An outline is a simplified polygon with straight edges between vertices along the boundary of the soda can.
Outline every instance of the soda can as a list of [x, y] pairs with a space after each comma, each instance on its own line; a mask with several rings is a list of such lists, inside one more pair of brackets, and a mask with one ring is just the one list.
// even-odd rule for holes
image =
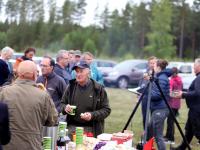
[[52, 138], [50, 137], [43, 137], [43, 150], [51, 150], [52, 140]]

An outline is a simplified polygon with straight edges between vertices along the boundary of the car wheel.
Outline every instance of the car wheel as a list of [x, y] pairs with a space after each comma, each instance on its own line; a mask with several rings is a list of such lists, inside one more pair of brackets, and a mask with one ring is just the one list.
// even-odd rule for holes
[[128, 87], [128, 79], [125, 77], [120, 77], [118, 80], [117, 85], [119, 88], [124, 89]]

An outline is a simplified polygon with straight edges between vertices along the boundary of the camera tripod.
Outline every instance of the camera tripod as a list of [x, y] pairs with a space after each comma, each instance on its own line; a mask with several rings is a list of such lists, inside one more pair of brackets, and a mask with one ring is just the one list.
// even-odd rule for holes
[[165, 103], [166, 104], [170, 114], [171, 114], [174, 121], [183, 139], [183, 140], [186, 144], [189, 150], [191, 150], [190, 145], [189, 145], [187, 140], [177, 120], [169, 104], [168, 103], [166, 98], [159, 84], [159, 80], [154, 78], [154, 70], [152, 74], [150, 77], [150, 79], [143, 91], [142, 94], [139, 99], [130, 116], [122, 131], [123, 133], [125, 129], [126, 130], [131, 121], [139, 106], [144, 96], [148, 89], [147, 105], [147, 109], [145, 121], [145, 130], [143, 140], [144, 141], [143, 143], [144, 145], [147, 141], [148, 129], [148, 125], [150, 118], [150, 112], [151, 98], [152, 86], [154, 82], [156, 85]]

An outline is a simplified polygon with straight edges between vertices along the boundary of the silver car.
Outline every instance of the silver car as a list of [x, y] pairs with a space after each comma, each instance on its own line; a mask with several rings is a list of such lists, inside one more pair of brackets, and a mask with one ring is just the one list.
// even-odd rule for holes
[[146, 70], [148, 66], [147, 61], [143, 60], [127, 60], [118, 64], [106, 75], [104, 75], [104, 81], [105, 85], [111, 85], [113, 84], [120, 88], [126, 88], [131, 84], [138, 84], [141, 79], [142, 79], [143, 75], [143, 74]]

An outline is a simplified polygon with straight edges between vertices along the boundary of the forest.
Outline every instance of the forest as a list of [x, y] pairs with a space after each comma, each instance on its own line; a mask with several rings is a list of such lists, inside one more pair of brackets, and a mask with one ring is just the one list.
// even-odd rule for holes
[[126, 57], [131, 56], [135, 58], [144, 58], [153, 55], [155, 55], [161, 58], [172, 58], [192, 60], [200, 55], [200, 0], [193, 0], [192, 4], [187, 3], [185, 0], [153, 0], [150, 2], [142, 2], [138, 4], [134, 4], [131, 0], [127, 2], [125, 8], [121, 10], [117, 10], [110, 11], [108, 7], [105, 7], [101, 13], [94, 12], [95, 19], [95, 23], [91, 24], [88, 26], [82, 26], [80, 23], [86, 12], [85, 8], [87, 4], [85, 0], [65, 0], [64, 4], [60, 7], [57, 7], [56, 0], [47, 0], [46, 5], [44, 0], [0, 0], [0, 16], [5, 19], [0, 19], [0, 49], [7, 45], [13, 48], [17, 51], [22, 51], [27, 47], [31, 46], [47, 52], [55, 52], [60, 49], [64, 49], [68, 50], [73, 49], [78, 49], [84, 51], [91, 51], [96, 56], [119, 57]]

